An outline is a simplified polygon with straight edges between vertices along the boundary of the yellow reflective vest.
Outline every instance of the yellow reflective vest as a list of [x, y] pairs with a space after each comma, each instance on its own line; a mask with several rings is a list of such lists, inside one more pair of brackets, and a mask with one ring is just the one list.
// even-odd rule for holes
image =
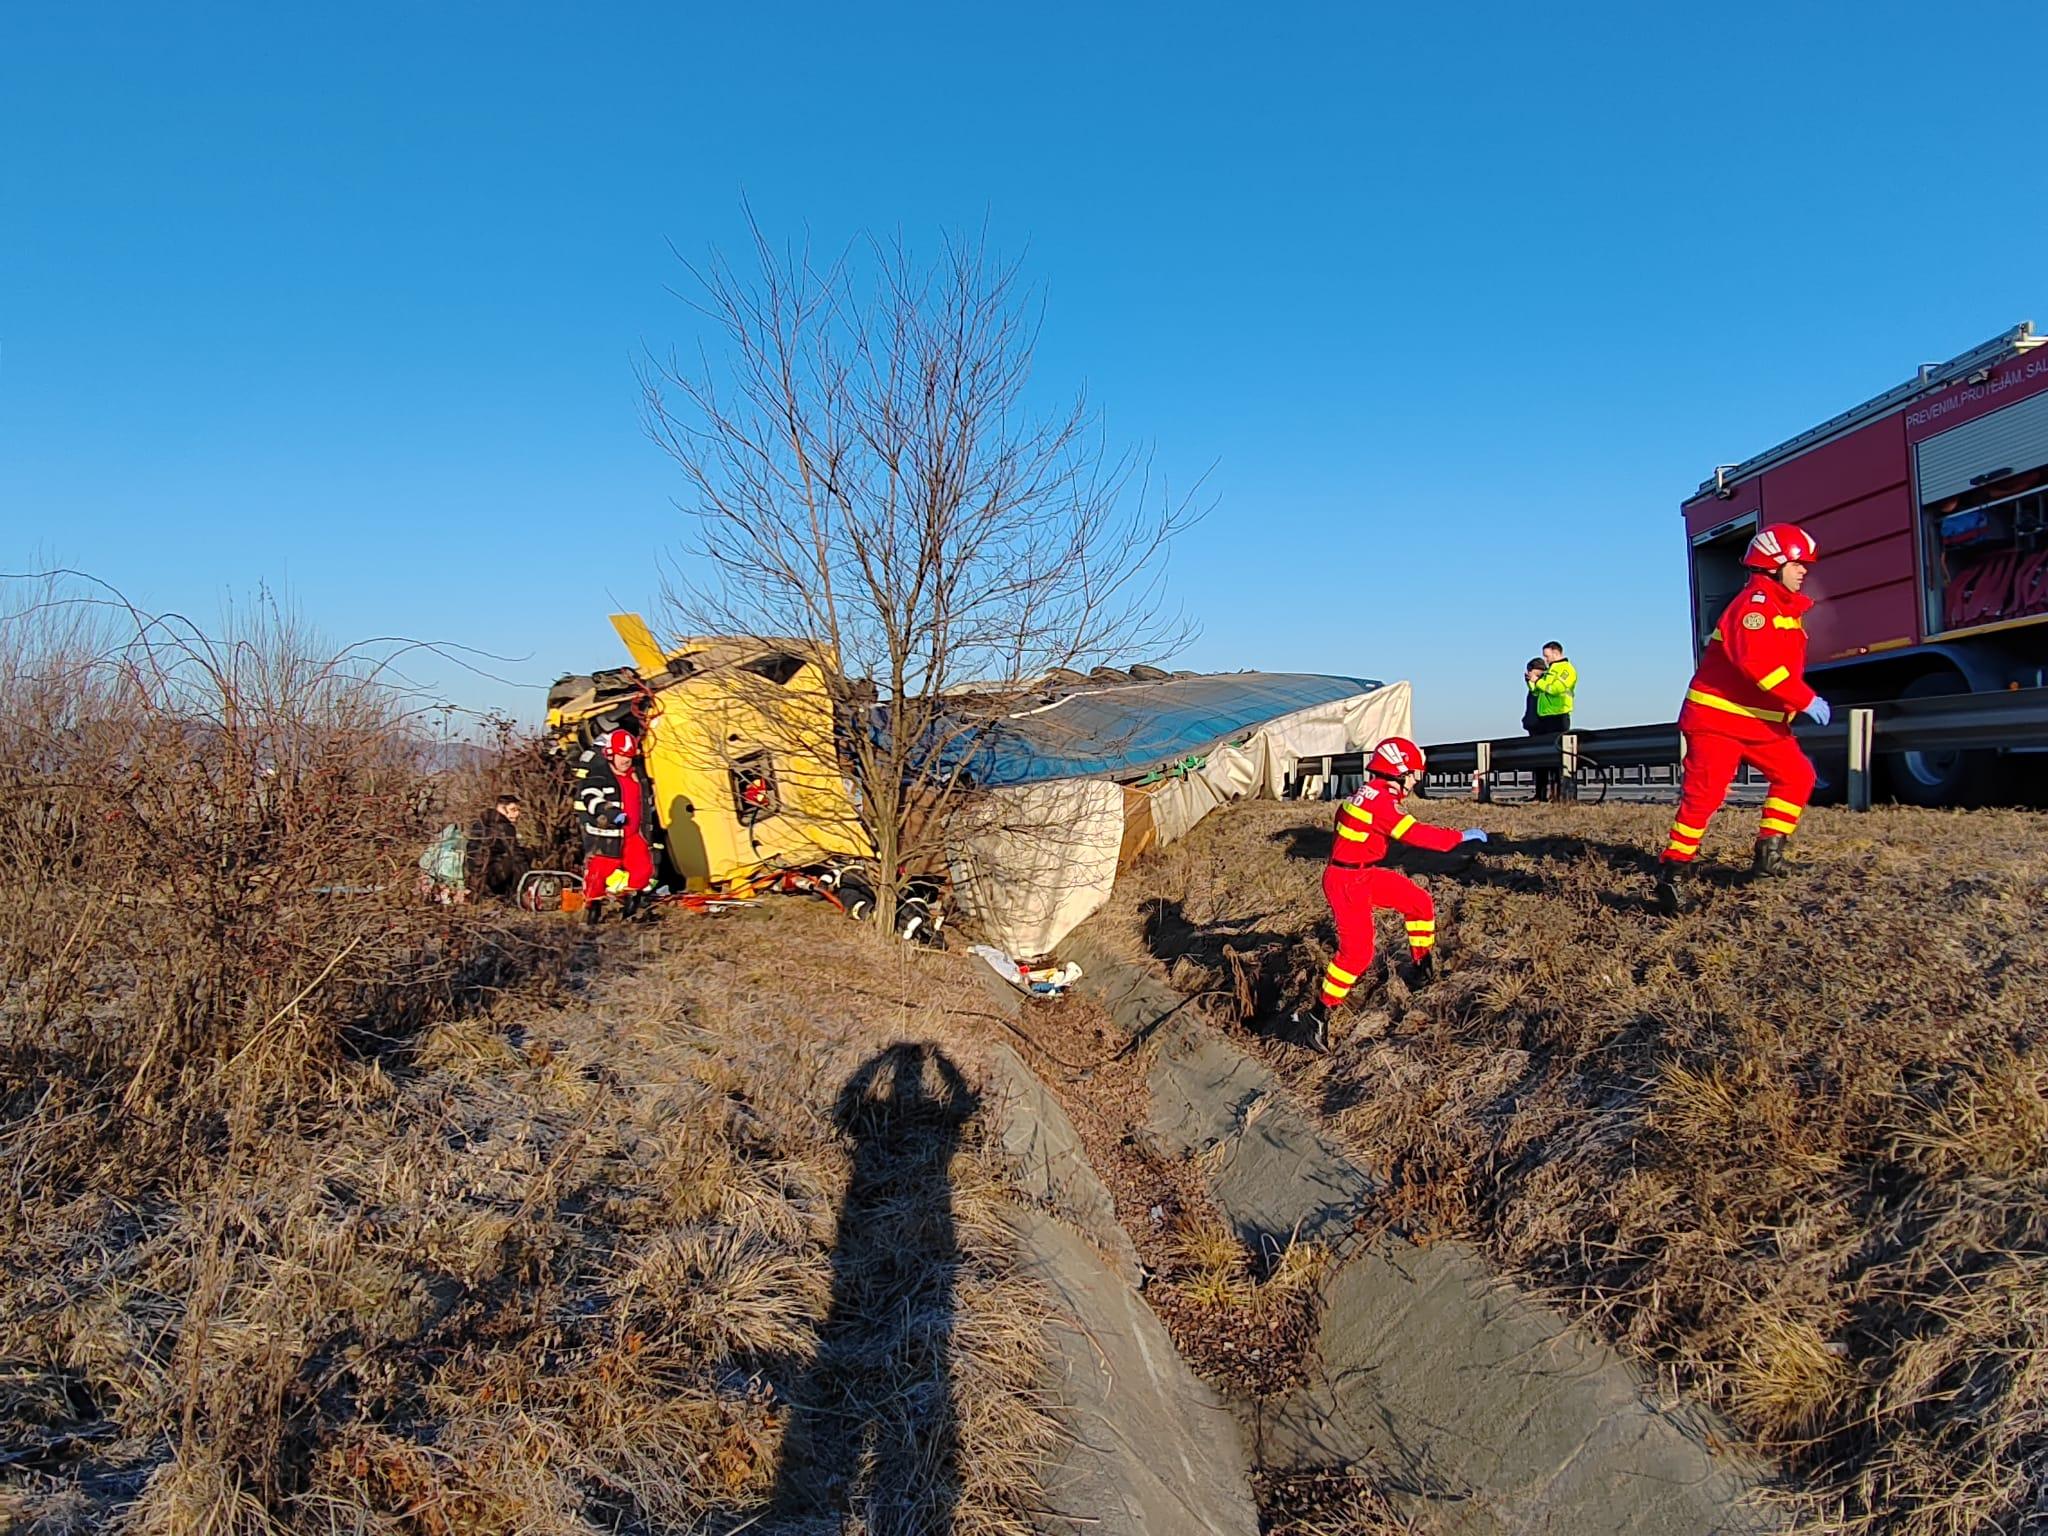
[[1536, 695], [1537, 713], [1539, 717], [1550, 717], [1570, 714], [1573, 710], [1577, 678], [1576, 669], [1568, 659], [1562, 659], [1552, 664], [1529, 685]]

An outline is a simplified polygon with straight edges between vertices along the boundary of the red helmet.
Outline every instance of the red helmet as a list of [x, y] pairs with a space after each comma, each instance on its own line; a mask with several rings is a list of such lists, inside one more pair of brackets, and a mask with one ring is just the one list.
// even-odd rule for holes
[[1394, 736], [1382, 740], [1374, 750], [1366, 766], [1369, 773], [1386, 778], [1399, 778], [1411, 773], [1421, 774], [1425, 768], [1425, 753], [1416, 743], [1406, 737]]
[[1788, 563], [1811, 564], [1818, 558], [1816, 546], [1811, 537], [1798, 525], [1783, 523], [1762, 528], [1749, 542], [1743, 563], [1754, 570], [1775, 571]]
[[615, 729], [606, 736], [605, 748], [607, 755], [631, 758], [638, 755], [639, 748], [636, 739], [630, 732], [624, 729]]

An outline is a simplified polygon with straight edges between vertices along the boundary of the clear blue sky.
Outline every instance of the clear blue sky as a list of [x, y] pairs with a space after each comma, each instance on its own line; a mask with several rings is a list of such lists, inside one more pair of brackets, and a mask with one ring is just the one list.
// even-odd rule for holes
[[1904, 6], [495, 6], [447, 4], [7, 6], [0, 48], [0, 565], [83, 565], [147, 605], [207, 613], [267, 582], [336, 638], [399, 632], [505, 652], [524, 690], [427, 668], [457, 699], [535, 717], [556, 673], [622, 660], [604, 614], [650, 597], [646, 558], [680, 536], [671, 466], [639, 433], [634, 357], [696, 336], [670, 251], [737, 245], [743, 194], [769, 230], [835, 244], [859, 231], [987, 224], [1046, 292], [1040, 379], [1091, 390], [1117, 438], [1147, 442], [1177, 476], [1209, 469], [1219, 509], [1176, 556], [1176, 591], [1206, 630], [1188, 662], [1412, 677], [1425, 739], [1517, 730], [1521, 661], [1555, 635], [1582, 667], [1586, 724], [1669, 717], [1688, 661], [1678, 500], [1706, 474], [2048, 307], [2048, 218], [2037, 73], [2048, 50], [2048, 7]]

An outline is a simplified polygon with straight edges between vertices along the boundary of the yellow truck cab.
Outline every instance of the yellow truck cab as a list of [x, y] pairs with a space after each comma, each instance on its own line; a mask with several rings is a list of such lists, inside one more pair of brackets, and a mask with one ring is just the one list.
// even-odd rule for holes
[[642, 751], [673, 871], [692, 892], [717, 889], [763, 870], [868, 856], [870, 850], [838, 752], [833, 701], [826, 679], [837, 658], [793, 642], [741, 637], [694, 639], [663, 647], [638, 615], [617, 613], [611, 620], [634, 662], [633, 668], [562, 679], [549, 693], [548, 730], [563, 751], [580, 751], [594, 732], [631, 719], [642, 729]]

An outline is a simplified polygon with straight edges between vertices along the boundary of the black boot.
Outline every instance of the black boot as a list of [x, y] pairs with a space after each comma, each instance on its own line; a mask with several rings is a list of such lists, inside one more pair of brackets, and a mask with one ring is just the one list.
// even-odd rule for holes
[[584, 908], [584, 922], [589, 925], [596, 925], [602, 921], [604, 906], [602, 899], [587, 899]]
[[1404, 979], [1411, 989], [1419, 989], [1429, 984], [1436, 976], [1435, 950], [1431, 949], [1412, 959]]
[[637, 891], [628, 891], [621, 899], [621, 907], [620, 911], [621, 921], [632, 921], [641, 913], [642, 895]]
[[1656, 909], [1663, 915], [1673, 918], [1683, 911], [1689, 903], [1680, 883], [1688, 872], [1684, 864], [1671, 860], [1660, 861], [1655, 894]]
[[1329, 1046], [1328, 1021], [1329, 1010], [1326, 1004], [1319, 998], [1309, 1005], [1295, 1010], [1290, 1016], [1291, 1031], [1293, 1042], [1318, 1053], [1327, 1053]]
[[1778, 835], [1758, 838], [1754, 846], [1751, 870], [1751, 878], [1770, 878], [1781, 877], [1786, 873], [1785, 860], [1787, 837]]

